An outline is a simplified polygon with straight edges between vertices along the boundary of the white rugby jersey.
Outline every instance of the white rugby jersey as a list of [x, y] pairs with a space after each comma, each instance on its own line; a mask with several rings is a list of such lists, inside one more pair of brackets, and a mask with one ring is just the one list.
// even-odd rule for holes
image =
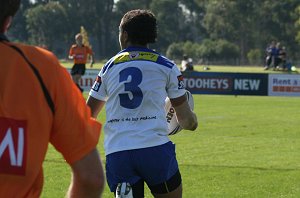
[[167, 133], [167, 124], [164, 107], [166, 97], [172, 98], [176, 98], [185, 94], [182, 75], [176, 65], [166, 58], [155, 52], [147, 48], [142, 48], [130, 47], [123, 50], [107, 62], [101, 70], [89, 94], [91, 96], [99, 100], [106, 101], [106, 122], [104, 128], [105, 137], [104, 144], [106, 155], [119, 151], [143, 148], [161, 145], [169, 141]]

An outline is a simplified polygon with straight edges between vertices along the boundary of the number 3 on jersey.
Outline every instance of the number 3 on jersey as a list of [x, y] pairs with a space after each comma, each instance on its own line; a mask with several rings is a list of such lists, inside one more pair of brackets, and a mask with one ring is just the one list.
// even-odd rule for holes
[[128, 81], [130, 75], [131, 78], [129, 82], [125, 82], [124, 85], [124, 90], [127, 92], [131, 92], [132, 96], [131, 98], [129, 94], [130, 93], [123, 93], [119, 94], [120, 101], [120, 105], [125, 108], [132, 109], [139, 107], [143, 99], [143, 94], [139, 86], [142, 80], [142, 73], [140, 69], [133, 67], [129, 67], [122, 70], [119, 74], [119, 81], [120, 83], [126, 81]]

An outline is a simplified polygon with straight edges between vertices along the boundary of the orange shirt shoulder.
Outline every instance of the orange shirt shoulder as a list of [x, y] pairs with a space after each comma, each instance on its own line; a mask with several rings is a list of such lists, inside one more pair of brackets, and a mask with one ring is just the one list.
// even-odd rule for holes
[[[13, 49], [4, 44], [0, 42], [0, 62], [6, 67], [0, 67], [0, 146], [5, 148], [0, 155], [0, 188], [1, 196], [6, 197], [38, 197], [41, 192], [43, 183], [42, 164], [45, 157], [49, 141], [63, 155], [67, 162], [71, 164], [80, 159], [86, 154], [96, 147], [100, 134], [101, 124], [91, 118], [91, 114], [82, 95], [72, 81], [71, 77], [65, 68], [61, 67], [57, 59], [51, 52], [37, 47], [18, 44], [13, 44], [21, 50], [36, 69], [45, 85], [54, 104], [54, 115], [50, 110], [41, 86], [35, 73], [21, 55]], [[14, 150], [10, 149], [13, 145]]]

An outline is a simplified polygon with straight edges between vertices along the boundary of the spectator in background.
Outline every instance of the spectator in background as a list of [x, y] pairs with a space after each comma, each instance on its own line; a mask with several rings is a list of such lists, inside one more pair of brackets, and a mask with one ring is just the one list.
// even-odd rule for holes
[[83, 92], [83, 90], [80, 86], [79, 83], [82, 77], [85, 73], [87, 60], [89, 56], [91, 62], [90, 67], [93, 67], [94, 62], [94, 58], [93, 51], [89, 47], [84, 45], [83, 42], [83, 38], [81, 34], [79, 32], [75, 37], [76, 44], [72, 45], [69, 51], [69, 58], [74, 60], [74, 64], [71, 70], [72, 79], [81, 92]]
[[266, 54], [265, 65], [264, 69], [267, 70], [273, 65], [274, 68], [275, 59], [276, 49], [275, 41], [272, 41], [270, 45], [266, 48]]
[[56, 149], [61, 153], [66, 161], [71, 166], [72, 178], [68, 193], [69, 197], [100, 197], [104, 184], [104, 174], [99, 155], [96, 148], [101, 128], [101, 124], [90, 117], [90, 110], [86, 105], [84, 99], [72, 81], [68, 73], [59, 63], [56, 57], [50, 52], [42, 48], [13, 43], [9, 41], [5, 35], [15, 14], [20, 6], [20, 0], [0, 0], [0, 84], [0, 197], [40, 197], [43, 185], [43, 164], [49, 143], [53, 144]]
[[190, 58], [185, 54], [183, 56], [183, 60], [181, 61], [181, 65], [180, 69], [182, 72], [187, 71], [192, 71], [194, 70], [193, 65], [193, 60]]
[[275, 49], [274, 55], [274, 59], [273, 70], [276, 70], [280, 68], [279, 66], [282, 62], [282, 60], [280, 56], [280, 54], [282, 50], [280, 42], [277, 42]]
[[279, 54], [279, 58], [280, 58], [283, 71], [287, 71], [288, 70], [287, 65], [287, 55], [286, 48], [287, 47], [283, 46], [280, 51]]

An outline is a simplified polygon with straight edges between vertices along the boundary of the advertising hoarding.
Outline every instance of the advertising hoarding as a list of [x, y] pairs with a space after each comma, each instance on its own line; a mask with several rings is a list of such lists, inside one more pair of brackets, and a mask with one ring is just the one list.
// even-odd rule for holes
[[279, 74], [270, 74], [269, 77], [269, 82], [268, 91], [270, 96], [300, 96], [300, 75]]

